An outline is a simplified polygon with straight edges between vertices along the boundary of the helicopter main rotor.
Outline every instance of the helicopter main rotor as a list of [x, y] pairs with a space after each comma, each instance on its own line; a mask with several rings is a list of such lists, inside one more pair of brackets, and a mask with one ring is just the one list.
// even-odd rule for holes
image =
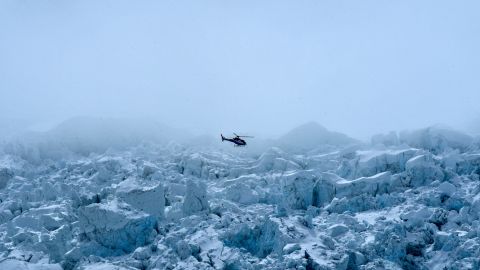
[[255, 138], [252, 136], [242, 136], [235, 133], [233, 133], [236, 137], [243, 138], [241, 137], [246, 138]]

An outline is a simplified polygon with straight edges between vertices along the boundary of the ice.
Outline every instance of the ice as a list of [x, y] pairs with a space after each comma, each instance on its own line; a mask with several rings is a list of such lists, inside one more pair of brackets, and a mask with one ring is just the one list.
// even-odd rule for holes
[[433, 126], [427, 128], [418, 130], [401, 132], [399, 137], [400, 142], [405, 143], [413, 147], [422, 148], [430, 151], [435, 154], [436, 154], [453, 149], [458, 149], [465, 152], [473, 144], [473, 139], [471, 136], [449, 128], [440, 126]]
[[283, 188], [283, 197], [289, 207], [296, 209], [302, 209], [306, 210], [308, 206], [313, 205], [313, 195], [314, 185], [316, 180], [315, 176], [308, 172], [302, 171], [288, 174], [283, 177], [282, 190]]
[[21, 269], [28, 270], [60, 270], [62, 269], [61, 265], [57, 264], [51, 264], [41, 263], [37, 264], [25, 262], [26, 261], [21, 261], [9, 259], [0, 262], [0, 269], [5, 270], [17, 270]]
[[417, 154], [419, 150], [410, 148], [400, 149], [396, 150], [392, 149], [384, 150], [369, 150], [357, 151], [358, 159], [356, 162], [353, 177], [371, 176], [377, 174], [381, 172], [389, 171], [393, 173], [397, 173], [401, 172], [405, 170], [406, 162]]
[[336, 224], [334, 225], [333, 225], [328, 228], [328, 232], [331, 237], [337, 237], [349, 231], [348, 227], [342, 224]]
[[445, 195], [449, 197], [452, 197], [455, 192], [456, 192], [457, 188], [451, 183], [447, 182], [444, 182], [439, 185], [439, 189], [442, 195]]
[[390, 172], [383, 172], [376, 175], [369, 177], [363, 177], [353, 180], [341, 180], [336, 183], [336, 197], [338, 198], [360, 196], [358, 195], [367, 194], [373, 197], [380, 194], [392, 192], [395, 187], [393, 185], [394, 181], [392, 180], [392, 176]]
[[301, 246], [297, 243], [289, 243], [291, 244], [286, 244], [283, 248], [282, 252], [284, 253], [282, 254], [289, 254], [295, 251], [300, 250], [301, 250]]
[[137, 247], [150, 243], [155, 235], [155, 231], [156, 221], [154, 217], [142, 212], [133, 209], [129, 209], [129, 206], [115, 200], [105, 203], [96, 203], [79, 209], [79, 224], [82, 234], [85, 234], [86, 239], [96, 241], [101, 245], [108, 248], [128, 253], [133, 251]]
[[242, 204], [251, 204], [258, 203], [260, 199], [260, 197], [258, 193], [254, 190], [245, 184], [241, 182], [237, 182], [225, 188], [225, 196], [228, 200]]
[[[478, 269], [480, 254], [480, 152], [466, 135], [437, 127], [399, 134], [393, 133], [374, 137], [370, 144], [351, 140], [313, 124], [307, 125], [278, 140], [272, 140], [254, 148], [227, 148], [214, 142], [200, 147], [190, 142], [172, 142], [168, 136], [149, 140], [139, 132], [121, 132], [107, 144], [105, 140], [112, 132], [99, 135], [98, 141], [93, 135], [103, 124], [85, 123], [86, 129], [75, 143], [72, 139], [76, 127], [71, 123], [43, 136], [4, 144], [0, 161], [0, 269], [329, 269]], [[133, 138], [122, 143], [123, 134], [131, 134]], [[56, 144], [52, 136], [68, 144]], [[131, 127], [139, 127], [150, 124], [145, 122]], [[114, 130], [121, 125], [117, 123], [111, 126]]]
[[436, 165], [432, 155], [430, 154], [425, 154], [414, 157], [408, 160], [406, 164], [406, 168], [407, 174], [410, 179], [410, 185], [415, 186], [419, 186], [427, 184], [436, 180], [443, 180], [445, 176], [440, 166]]
[[281, 254], [283, 248], [288, 241], [288, 237], [283, 235], [275, 221], [268, 219], [269, 220], [262, 221], [253, 227], [249, 227], [247, 224], [240, 224], [225, 233], [224, 239], [225, 245], [244, 248], [255, 256], [263, 258], [274, 252]]
[[387, 134], [379, 134], [372, 136], [371, 140], [371, 144], [373, 145], [377, 145], [381, 144], [385, 146], [394, 146], [399, 144], [399, 139], [397, 133], [394, 131], [392, 131]]
[[158, 218], [163, 218], [164, 214], [165, 201], [164, 190], [163, 186], [160, 184], [156, 184], [156, 186], [142, 186], [142, 183], [138, 183], [132, 178], [124, 181], [120, 183], [117, 187], [116, 193], [117, 197], [139, 210], [149, 214]]
[[182, 207], [184, 214], [188, 215], [199, 212], [206, 211], [208, 212], [210, 208], [208, 203], [207, 196], [206, 185], [201, 182], [196, 182], [192, 180], [188, 180], [186, 187], [186, 192], [184, 200]]
[[175, 248], [177, 253], [181, 260], [183, 260], [189, 257], [192, 253], [192, 251], [190, 247], [186, 241], [182, 240], [181, 240], [176, 243], [176, 247]]
[[13, 178], [14, 174], [10, 169], [6, 168], [0, 168], [0, 189], [2, 189], [6, 187], [9, 181]]
[[284, 148], [291, 151], [310, 151], [316, 148], [330, 146], [336, 146], [336, 147], [349, 145], [359, 143], [355, 139], [351, 138], [344, 134], [327, 130], [326, 128], [314, 122], [309, 122], [292, 130], [283, 136], [278, 140], [278, 144]]
[[316, 181], [313, 189], [312, 198], [312, 206], [322, 207], [326, 204], [330, 203], [336, 195], [336, 183], [343, 179], [338, 176], [334, 174], [330, 173], [322, 173]]

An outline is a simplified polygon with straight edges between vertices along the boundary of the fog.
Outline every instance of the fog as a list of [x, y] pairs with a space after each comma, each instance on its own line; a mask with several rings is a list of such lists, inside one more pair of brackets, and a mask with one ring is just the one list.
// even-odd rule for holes
[[480, 68], [480, 2], [476, 1], [155, 1], [24, 1], [0, 0], [0, 118], [11, 126], [43, 126], [77, 116], [133, 118], [148, 117], [174, 127], [187, 129], [198, 134], [211, 134], [241, 132], [259, 136], [277, 136], [305, 122], [315, 121], [330, 129], [363, 139], [377, 133], [393, 130], [414, 129], [439, 123], [470, 132], [479, 132]]

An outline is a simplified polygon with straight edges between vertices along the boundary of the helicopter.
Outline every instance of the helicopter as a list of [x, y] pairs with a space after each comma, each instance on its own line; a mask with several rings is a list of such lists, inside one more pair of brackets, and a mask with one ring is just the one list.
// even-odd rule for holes
[[234, 146], [246, 146], [247, 143], [246, 142], [243, 138], [254, 138], [251, 136], [242, 136], [236, 134], [236, 133], [232, 133], [236, 136], [232, 138], [227, 138], [222, 135], [224, 134], [221, 134], [221, 136], [222, 142], [226, 140], [227, 141], [234, 143]]

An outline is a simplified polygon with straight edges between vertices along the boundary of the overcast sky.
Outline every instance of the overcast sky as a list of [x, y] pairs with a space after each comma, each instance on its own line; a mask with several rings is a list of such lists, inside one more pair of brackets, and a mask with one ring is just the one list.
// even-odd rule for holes
[[464, 129], [480, 116], [480, 1], [337, 1], [126, 1], [0, 0], [0, 118], [30, 118], [36, 121], [56, 121], [78, 115], [117, 117], [154, 117], [167, 124], [191, 129], [197, 132], [226, 133], [233, 131], [272, 135], [284, 132], [299, 124], [313, 120], [329, 128], [362, 138], [378, 132], [420, 127], [438, 123]]

